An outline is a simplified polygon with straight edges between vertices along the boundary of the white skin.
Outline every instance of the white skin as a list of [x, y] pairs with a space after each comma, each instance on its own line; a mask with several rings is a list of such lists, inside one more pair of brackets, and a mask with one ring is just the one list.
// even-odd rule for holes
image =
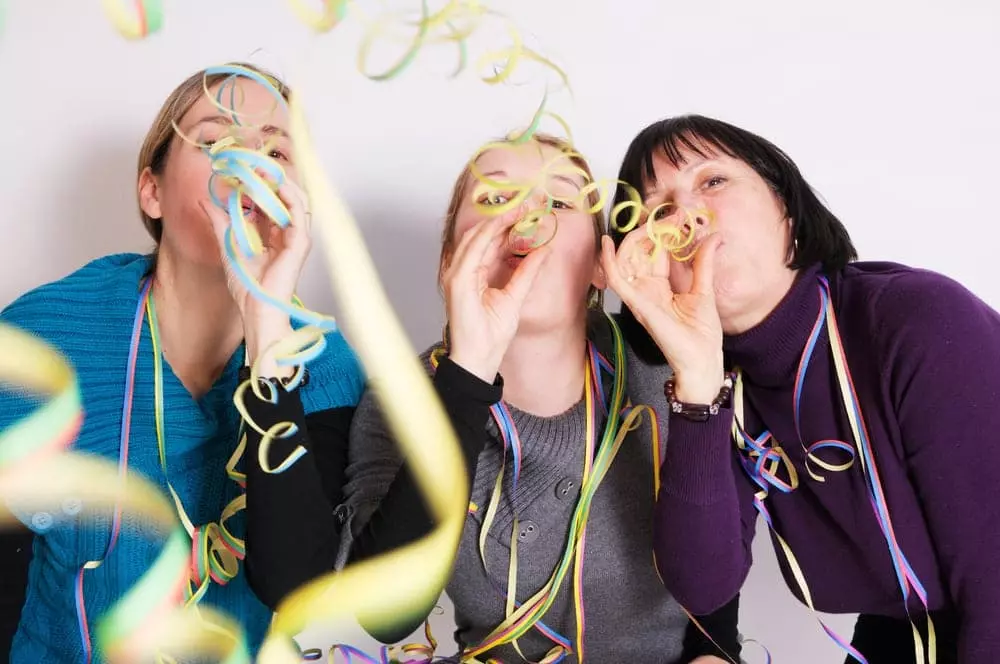
[[[561, 413], [577, 402], [582, 395], [585, 366], [587, 295], [591, 286], [606, 287], [599, 264], [593, 219], [581, 205], [556, 203], [552, 213], [558, 218], [558, 231], [550, 242], [521, 259], [513, 254], [507, 240], [510, 228], [529, 211], [545, 207], [545, 189], [556, 197], [575, 198], [584, 184], [580, 175], [549, 175], [520, 207], [503, 215], [491, 217], [475, 209], [476, 200], [487, 201], [471, 178], [457, 213], [452, 252], [443, 259], [442, 281], [450, 330], [450, 359], [480, 378], [491, 383], [499, 371], [505, 379], [504, 399], [535, 415], [549, 416]], [[546, 164], [561, 154], [557, 149], [531, 142], [523, 146], [486, 151], [476, 161], [481, 172], [491, 179], [521, 183], [538, 181]], [[514, 195], [499, 193], [492, 202], [502, 204]], [[552, 227], [551, 218], [541, 225], [546, 230]]]
[[[558, 231], [552, 241], [521, 259], [514, 256], [507, 241], [509, 229], [531, 208], [544, 205], [544, 196], [538, 191], [523, 206], [499, 217], [487, 218], [475, 209], [475, 182], [467, 188], [457, 214], [453, 252], [444, 259], [442, 282], [446, 300], [451, 339], [450, 359], [485, 381], [492, 381], [498, 372], [504, 376], [504, 399], [521, 409], [544, 417], [559, 414], [578, 402], [583, 391], [587, 293], [591, 286], [603, 289], [607, 285], [595, 252], [595, 230], [591, 216], [582, 209], [558, 209]], [[559, 154], [554, 148], [529, 144], [521, 148], [487, 151], [476, 162], [483, 174], [493, 179], [527, 182], [536, 179], [548, 162]], [[545, 185], [553, 195], [570, 198], [584, 185], [580, 176], [571, 176], [571, 182], [551, 176]], [[702, 655], [691, 664], [728, 664], [724, 659]]]
[[[147, 169], [138, 178], [139, 202], [146, 215], [162, 220], [163, 231], [153, 289], [164, 355], [176, 375], [196, 398], [209, 390], [242, 340], [246, 343], [247, 356], [253, 362], [260, 360], [261, 375], [268, 377], [290, 376], [290, 370], [279, 367], [264, 351], [292, 330], [288, 315], [253, 298], [231, 274], [221, 251], [223, 231], [229, 224], [227, 213], [213, 204], [207, 187], [211, 174], [210, 157], [201, 149], [175, 135], [163, 170], [158, 176]], [[236, 111], [242, 114], [237, 135], [250, 146], [271, 146], [270, 156], [283, 166], [288, 179], [277, 191], [291, 215], [291, 224], [282, 230], [246, 200], [248, 219], [258, 230], [266, 248], [262, 255], [248, 262], [248, 269], [264, 290], [285, 302], [291, 299], [311, 245], [306, 196], [297, 184], [291, 153], [287, 114], [270, 93], [257, 83], [241, 78], [236, 84]], [[234, 131], [230, 120], [206, 97], [201, 97], [177, 123], [186, 136], [203, 143], [213, 143]], [[225, 202], [231, 189], [217, 178], [214, 192]]]
[[[677, 169], [662, 154], [654, 157], [655, 181], [645, 183], [643, 194], [647, 209], [668, 201], [686, 210], [707, 209], [714, 221], [711, 232], [701, 233], [695, 259], [685, 262], [672, 261], [665, 251], [656, 262], [633, 260], [645, 237], [645, 229], [637, 229], [628, 234], [616, 253], [609, 237], [604, 240], [602, 260], [610, 285], [642, 323], [676, 372], [677, 399], [688, 403], [709, 404], [720, 391], [723, 372], [722, 336], [744, 333], [764, 320], [790, 289], [796, 274], [787, 265], [791, 239], [791, 224], [778, 197], [748, 164], [706, 147], [707, 159], [688, 152]], [[685, 223], [680, 214], [673, 216], [677, 223]]]

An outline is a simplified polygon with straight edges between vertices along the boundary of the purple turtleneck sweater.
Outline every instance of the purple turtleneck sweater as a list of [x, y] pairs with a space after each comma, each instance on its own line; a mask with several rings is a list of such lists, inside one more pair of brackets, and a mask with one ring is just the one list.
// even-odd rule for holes
[[[928, 594], [929, 609], [955, 611], [959, 622], [959, 662], [994, 661], [1000, 651], [1000, 334], [1000, 315], [956, 282], [941, 275], [896, 264], [859, 262], [830, 277], [832, 301], [897, 539]], [[793, 423], [793, 390], [799, 361], [819, 312], [818, 267], [802, 271], [789, 293], [767, 319], [750, 331], [724, 339], [727, 366], [742, 368], [745, 390], [745, 429], [753, 437], [766, 428], [789, 455], [799, 474], [799, 488], [788, 494], [772, 489], [766, 503], [774, 524], [798, 560], [817, 609], [829, 613], [868, 613], [905, 619], [904, 604], [887, 545], [875, 516], [860, 461], [844, 472], [820, 471], [826, 482], [812, 480], [805, 468], [803, 446], [821, 440], [854, 441], [840, 394], [826, 329], [821, 332], [805, 378], [801, 401], [801, 442]], [[700, 424], [672, 415], [657, 506], [654, 541], [659, 571], [668, 590], [690, 611], [707, 614], [737, 594], [749, 571], [757, 513], [751, 502], [756, 488], [742, 468], [731, 434], [732, 408]], [[779, 549], [785, 581], [800, 599], [798, 587]], [[910, 603], [912, 616], [922, 615], [922, 605], [914, 597]]]

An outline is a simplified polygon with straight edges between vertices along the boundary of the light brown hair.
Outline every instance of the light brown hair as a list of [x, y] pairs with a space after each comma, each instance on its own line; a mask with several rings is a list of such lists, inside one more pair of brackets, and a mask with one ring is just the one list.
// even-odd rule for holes
[[[165, 167], [175, 140], [183, 140], [176, 136], [174, 123], [179, 121], [205, 93], [205, 88], [211, 88], [234, 75], [230, 73], [213, 73], [208, 75], [204, 69], [193, 74], [176, 87], [164, 102], [149, 129], [139, 152], [137, 164], [137, 179], [147, 167], [156, 175], [160, 175]], [[262, 68], [245, 63], [229, 63], [225, 66], [233, 66], [247, 69], [268, 79], [287, 101], [290, 95], [290, 88], [280, 79]], [[148, 216], [142, 208], [140, 201], [139, 209], [143, 224], [149, 234], [158, 245], [162, 237], [162, 221]]]
[[[474, 157], [466, 165], [454, 184], [442, 231], [438, 279], [440, 283], [446, 263], [450, 259], [456, 243], [455, 232], [458, 214], [469, 187], [476, 180], [471, 169], [474, 160], [484, 153], [478, 150]], [[553, 148], [567, 155], [572, 164], [582, 169], [587, 174], [588, 182], [593, 182], [593, 175], [589, 163], [566, 139], [543, 133], [535, 133], [530, 140], [538, 145]], [[599, 254], [601, 246], [601, 238], [606, 232], [606, 223], [603, 209], [599, 209], [592, 215], [595, 233], [595, 252]], [[603, 306], [602, 292], [595, 287], [591, 287], [588, 297], [588, 307], [597, 308]], [[587, 204], [589, 208], [597, 207], [602, 199], [599, 189], [594, 189], [587, 195]], [[513, 140], [505, 139], [496, 142], [513, 144]]]

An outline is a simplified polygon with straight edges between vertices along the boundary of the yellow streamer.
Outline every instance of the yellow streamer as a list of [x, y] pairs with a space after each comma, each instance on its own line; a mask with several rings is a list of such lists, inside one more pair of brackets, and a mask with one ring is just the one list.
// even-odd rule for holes
[[[533, 238], [530, 249], [537, 248], [552, 240], [557, 230], [557, 216], [550, 211], [554, 202], [561, 202], [594, 214], [605, 208], [611, 199], [615, 187], [621, 187], [627, 199], [613, 206], [610, 215], [610, 228], [624, 234], [643, 224], [650, 243], [648, 258], [654, 262], [662, 251], [668, 251], [675, 262], [686, 262], [693, 259], [700, 240], [707, 236], [714, 224], [714, 215], [707, 209], [688, 210], [671, 203], [663, 203], [651, 209], [645, 205], [639, 192], [630, 184], [620, 180], [595, 180], [572, 160], [584, 158], [576, 151], [565, 152], [549, 160], [532, 179], [521, 181], [504, 181], [487, 177], [477, 164], [479, 157], [492, 150], [514, 150], [524, 145], [519, 133], [511, 139], [486, 143], [469, 160], [469, 173], [476, 181], [473, 196], [475, 209], [486, 217], [502, 215], [523, 205], [533, 193], [538, 192], [547, 200], [546, 208], [530, 210], [510, 231], [510, 243], [516, 247], [516, 238]], [[556, 175], [580, 177], [584, 184], [574, 197], [558, 196], [549, 190], [549, 180]], [[548, 232], [542, 233], [542, 222], [551, 217], [555, 220]], [[623, 223], [619, 220], [625, 212], [629, 218]]]
[[[189, 541], [171, 503], [154, 484], [135, 474], [122, 475], [112, 461], [65, 451], [79, 433], [82, 411], [76, 375], [61, 354], [28, 333], [0, 323], [0, 382], [47, 399], [43, 406], [0, 433], [0, 498], [22, 513], [58, 512], [66, 500], [80, 501], [82, 514], [121, 509], [142, 516], [151, 526], [169, 534], [162, 554], [137, 583], [97, 622], [97, 644], [111, 663], [143, 661], [148, 654], [169, 652], [174, 656], [206, 656], [232, 664], [246, 661], [242, 643], [224, 635], [241, 633], [239, 626], [217, 612], [202, 609], [200, 615], [181, 609], [181, 591], [188, 578]], [[16, 522], [13, 516], [0, 517], [0, 527]]]
[[288, 0], [296, 16], [316, 32], [326, 32], [338, 25], [345, 18], [347, 11], [347, 0], [322, 0], [320, 10], [314, 9], [308, 6], [306, 0]]
[[429, 535], [404, 547], [313, 581], [290, 596], [280, 605], [261, 653], [261, 661], [270, 664], [298, 662], [291, 638], [311, 622], [337, 616], [355, 616], [370, 632], [422, 619], [432, 610], [450, 575], [468, 505], [467, 478], [455, 433], [427, 376], [390, 305], [353, 217], [327, 181], [321, 163], [310, 141], [299, 90], [290, 101], [291, 133], [303, 182], [310, 198], [321, 246], [329, 265], [337, 267], [331, 274], [331, 282], [362, 361], [390, 427], [398, 441], [437, 525]]

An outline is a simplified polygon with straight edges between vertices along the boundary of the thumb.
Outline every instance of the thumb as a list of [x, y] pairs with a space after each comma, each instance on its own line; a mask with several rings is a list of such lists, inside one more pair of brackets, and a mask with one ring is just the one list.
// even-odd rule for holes
[[691, 291], [696, 294], [714, 297], [714, 281], [715, 261], [718, 247], [721, 242], [721, 238], [716, 232], [706, 238], [698, 248], [692, 264], [693, 277]]
[[517, 268], [506, 286], [503, 290], [508, 294], [518, 307], [522, 305], [531, 289], [542, 267], [551, 253], [551, 248], [546, 245], [530, 252]]

